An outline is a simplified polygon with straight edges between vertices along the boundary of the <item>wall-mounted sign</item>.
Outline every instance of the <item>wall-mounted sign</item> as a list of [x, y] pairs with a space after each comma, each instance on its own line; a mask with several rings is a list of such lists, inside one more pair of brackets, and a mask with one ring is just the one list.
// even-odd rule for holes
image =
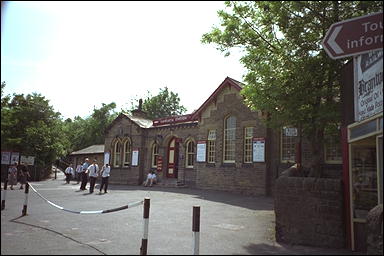
[[253, 162], [265, 162], [265, 138], [253, 138]]
[[361, 121], [379, 113], [383, 112], [383, 50], [378, 50], [360, 55], [354, 58], [354, 94], [355, 116], [355, 121]]
[[187, 114], [189, 115], [175, 116], [163, 118], [157, 119], [156, 118], [153, 122], [153, 126], [156, 126], [169, 124], [180, 123], [184, 122], [195, 121], [196, 119], [197, 118], [193, 118], [191, 114]]
[[199, 162], [205, 162], [206, 160], [206, 141], [198, 141], [197, 144], [197, 150], [196, 161]]
[[7, 165], [11, 163], [11, 152], [1, 152], [2, 157], [1, 160], [1, 164], [7, 164]]
[[11, 162], [12, 164], [16, 162], [19, 164], [20, 153], [18, 152], [12, 152], [11, 155]]
[[132, 154], [132, 166], [138, 166], [139, 154], [139, 150], [137, 149], [133, 149]]
[[32, 166], [34, 165], [34, 161], [35, 157], [31, 156], [25, 156], [21, 155], [20, 158], [20, 163], [24, 163], [28, 165], [32, 165]]
[[163, 160], [162, 156], [158, 155], [157, 156], [157, 172], [161, 172], [162, 170], [163, 164]]
[[108, 152], [104, 152], [104, 165], [107, 164], [109, 164], [110, 158], [110, 153]]
[[287, 136], [297, 136], [297, 128], [289, 127], [285, 127], [284, 130], [284, 135]]

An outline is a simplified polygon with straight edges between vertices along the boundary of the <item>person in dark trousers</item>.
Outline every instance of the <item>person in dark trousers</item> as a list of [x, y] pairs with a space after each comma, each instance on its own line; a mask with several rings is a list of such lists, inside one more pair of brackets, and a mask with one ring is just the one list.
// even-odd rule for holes
[[93, 161], [93, 164], [89, 166], [87, 170], [89, 174], [90, 184], [90, 189], [89, 193], [93, 193], [95, 184], [98, 176], [99, 168], [97, 164], [97, 160], [95, 158]]
[[71, 164], [66, 168], [65, 172], [66, 178], [66, 183], [69, 184], [72, 176], [73, 171], [72, 164]]
[[27, 181], [30, 176], [28, 169], [27, 164], [22, 162], [20, 166], [20, 175], [21, 177], [20, 182], [21, 184], [20, 189], [23, 189], [23, 185], [27, 183]]
[[101, 180], [100, 192], [99, 192], [101, 195], [103, 187], [104, 187], [104, 192], [107, 193], [108, 184], [108, 180], [110, 175], [110, 168], [109, 164], [107, 164], [103, 166], [101, 172], [102, 182]]
[[81, 178], [82, 182], [81, 183], [80, 190], [86, 190], [86, 186], [88, 181], [88, 172], [87, 170], [89, 166], [89, 159], [87, 158], [85, 158], [85, 161], [82, 166], [81, 174]]

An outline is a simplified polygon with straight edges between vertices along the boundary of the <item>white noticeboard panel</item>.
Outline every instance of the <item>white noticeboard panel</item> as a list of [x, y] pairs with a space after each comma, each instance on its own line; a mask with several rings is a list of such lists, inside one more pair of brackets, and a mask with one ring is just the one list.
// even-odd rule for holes
[[132, 152], [132, 166], [138, 166], [139, 152], [139, 150], [138, 149], [134, 149]]
[[383, 112], [383, 50], [378, 50], [360, 55], [354, 58], [354, 95], [355, 117], [355, 121], [361, 121], [379, 113]]
[[206, 141], [198, 141], [197, 146], [197, 162], [205, 162], [206, 160]]
[[7, 164], [7, 165], [11, 163], [11, 152], [1, 152], [2, 157], [1, 162], [1, 164]]
[[265, 139], [263, 138], [253, 138], [253, 162], [265, 162]]
[[110, 153], [108, 152], [104, 152], [104, 165], [109, 164], [110, 157]]
[[33, 167], [34, 163], [34, 158], [36, 157], [30, 156], [25, 156], [21, 155], [20, 158], [20, 163], [24, 163], [28, 165], [32, 165]]
[[18, 152], [12, 152], [11, 155], [11, 162], [12, 164], [16, 162], [19, 164], [20, 153]]

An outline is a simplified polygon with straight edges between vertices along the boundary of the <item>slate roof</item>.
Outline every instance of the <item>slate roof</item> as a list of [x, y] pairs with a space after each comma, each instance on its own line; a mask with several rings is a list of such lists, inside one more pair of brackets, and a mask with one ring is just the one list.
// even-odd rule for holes
[[73, 152], [69, 155], [76, 155], [89, 154], [93, 154], [104, 153], [104, 144], [100, 145], [92, 145], [86, 148], [76, 151]]
[[143, 117], [134, 116], [130, 114], [126, 113], [121, 113], [126, 116], [135, 123], [142, 128], [148, 128], [152, 127], [153, 121], [149, 119], [141, 118]]

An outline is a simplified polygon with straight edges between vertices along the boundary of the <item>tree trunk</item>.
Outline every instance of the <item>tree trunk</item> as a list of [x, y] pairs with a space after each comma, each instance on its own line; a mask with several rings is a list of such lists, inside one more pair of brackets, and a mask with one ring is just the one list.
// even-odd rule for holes
[[311, 159], [312, 159], [310, 169], [309, 177], [315, 177], [319, 178], [322, 177], [322, 164], [324, 161], [324, 128], [316, 128], [314, 134], [309, 138], [308, 138], [311, 144]]

